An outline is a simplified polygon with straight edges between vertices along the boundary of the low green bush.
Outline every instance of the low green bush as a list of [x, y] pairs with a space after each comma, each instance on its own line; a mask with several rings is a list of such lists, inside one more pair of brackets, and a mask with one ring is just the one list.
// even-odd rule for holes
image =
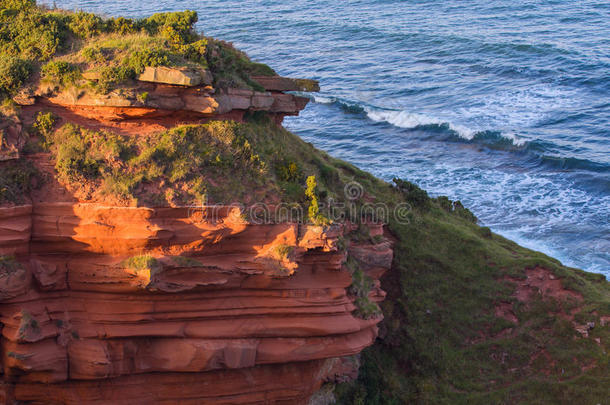
[[36, 6], [36, 0], [0, 0], [0, 9], [5, 9], [20, 10], [20, 11], [24, 10], [28, 10]]
[[154, 14], [143, 21], [143, 28], [151, 35], [155, 35], [159, 34], [176, 46], [183, 45], [194, 41], [198, 38], [193, 29], [193, 25], [197, 22], [198, 18], [196, 11], [187, 10], [182, 12], [178, 12], [158, 13]]
[[98, 70], [99, 78], [96, 83], [94, 87], [100, 92], [104, 94], [108, 92], [116, 85], [130, 79], [134, 79], [135, 77], [134, 71], [130, 69], [123, 66], [108, 66], [102, 68]]
[[206, 58], [208, 42], [209, 41], [205, 38], [180, 46], [179, 51], [180, 55], [186, 59], [190, 61], [194, 62], [200, 65], [205, 68], [209, 66]]
[[146, 49], [138, 49], [130, 53], [125, 59], [122, 64], [127, 69], [131, 70], [129, 76], [134, 77], [143, 72], [145, 67], [168, 66], [172, 66], [171, 55], [167, 50], [161, 49], [152, 49], [148, 48]]
[[133, 34], [139, 31], [142, 25], [137, 21], [136, 21], [122, 17], [117, 17], [115, 18], [111, 18], [106, 21], [105, 31], [111, 33], [116, 33], [122, 35]]
[[41, 75], [45, 81], [55, 83], [61, 86], [67, 86], [75, 84], [77, 80], [81, 78], [81, 72], [78, 66], [72, 63], [63, 61], [51, 61], [42, 66]]
[[430, 202], [431, 200], [426, 191], [422, 189], [415, 184], [398, 178], [394, 178], [393, 181], [396, 187], [405, 197], [406, 201], [413, 205], [414, 207], [424, 209], [428, 209], [430, 206]]
[[63, 14], [47, 12], [34, 6], [29, 2], [8, 2], [12, 3], [27, 3], [26, 8], [6, 9], [0, 11], [0, 50], [2, 54], [21, 58], [33, 62], [49, 60], [54, 54], [64, 46], [70, 33], [69, 29], [66, 25], [66, 18]]
[[6, 55], [2, 55], [0, 58], [0, 93], [6, 95], [14, 94], [27, 80], [32, 71], [32, 67], [29, 61]]
[[48, 142], [51, 136], [53, 128], [57, 120], [56, 116], [50, 112], [39, 112], [36, 116], [35, 120], [32, 126], [45, 141]]
[[68, 28], [76, 35], [81, 38], [88, 38], [99, 35], [105, 30], [106, 26], [105, 22], [100, 17], [95, 14], [81, 11], [73, 13], [69, 16]]
[[297, 163], [293, 161], [283, 159], [280, 161], [276, 162], [275, 166], [277, 175], [279, 180], [281, 181], [298, 183], [302, 180], [304, 176], [301, 169]]
[[133, 256], [121, 262], [121, 266], [127, 268], [137, 271], [149, 270], [152, 275], [162, 269], [163, 266], [159, 260], [150, 255], [136, 255], [138, 256]]
[[26, 202], [27, 197], [32, 188], [32, 182], [35, 177], [40, 181], [41, 180], [38, 171], [34, 166], [23, 159], [15, 161], [6, 162], [0, 165], [0, 204], [8, 203], [19, 204]]
[[89, 46], [82, 49], [81, 53], [88, 62], [97, 63], [101, 64], [107, 62], [108, 58], [103, 50], [96, 46]]

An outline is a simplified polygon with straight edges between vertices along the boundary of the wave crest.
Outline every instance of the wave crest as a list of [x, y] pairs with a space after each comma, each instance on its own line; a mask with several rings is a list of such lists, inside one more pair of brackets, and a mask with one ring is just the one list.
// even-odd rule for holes
[[419, 113], [415, 113], [404, 110], [398, 110], [384, 109], [372, 106], [366, 105], [332, 96], [328, 96], [312, 95], [313, 101], [319, 104], [333, 104], [338, 106], [345, 111], [350, 113], [363, 114], [373, 121], [378, 122], [384, 122], [397, 127], [407, 129], [428, 128], [432, 127], [441, 130], [449, 131], [453, 134], [464, 140], [473, 142], [482, 141], [487, 144], [493, 143], [504, 144], [509, 144], [515, 147], [522, 147], [527, 146], [528, 140], [510, 132], [505, 133], [497, 131], [481, 130], [471, 128], [443, 119]]
[[467, 140], [472, 140], [477, 132], [464, 126], [456, 124], [437, 118], [428, 116], [423, 114], [411, 113], [407, 111], [381, 110], [377, 110], [370, 108], [365, 108], [366, 115], [375, 122], [386, 122], [397, 127], [409, 129], [433, 125], [441, 127], [445, 127], [456, 133], [461, 137]]

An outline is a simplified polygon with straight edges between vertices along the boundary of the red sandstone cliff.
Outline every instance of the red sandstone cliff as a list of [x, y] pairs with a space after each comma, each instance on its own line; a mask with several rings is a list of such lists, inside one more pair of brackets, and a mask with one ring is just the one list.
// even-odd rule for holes
[[[374, 341], [381, 316], [361, 320], [355, 314], [354, 298], [347, 292], [352, 280], [345, 263], [350, 254], [365, 272], [376, 280], [391, 266], [392, 250], [381, 225], [368, 224], [375, 241], [354, 243], [344, 250], [337, 241], [352, 230], [349, 224], [323, 227], [293, 223], [251, 224], [236, 207], [216, 207], [212, 216], [204, 208], [174, 207], [116, 207], [93, 202], [80, 202], [67, 193], [56, 192], [25, 205], [0, 207], [0, 255], [14, 255], [19, 265], [0, 275], [0, 306], [2, 379], [0, 393], [3, 403], [101, 404], [306, 403], [323, 381], [351, 372], [347, 356], [355, 355]], [[85, 94], [73, 99], [63, 95], [30, 98], [23, 110], [53, 109], [62, 119], [134, 134], [171, 126], [178, 122], [237, 117], [249, 110], [263, 110], [278, 117], [299, 112], [307, 100], [281, 91], [300, 89], [297, 80], [264, 78], [265, 94], [233, 89], [217, 94], [202, 86], [187, 88], [155, 83], [142, 84], [152, 93], [145, 106], [129, 99], [90, 100]], [[127, 265], [130, 258], [144, 256], [155, 265], [142, 269]], [[369, 299], [380, 302], [385, 296], [377, 281]]]

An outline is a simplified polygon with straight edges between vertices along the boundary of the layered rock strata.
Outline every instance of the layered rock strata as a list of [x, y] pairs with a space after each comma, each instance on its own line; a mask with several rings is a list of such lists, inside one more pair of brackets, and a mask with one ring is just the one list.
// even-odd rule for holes
[[[354, 299], [347, 291], [353, 280], [344, 262], [350, 254], [365, 272], [376, 279], [392, 265], [391, 243], [385, 238], [374, 238], [377, 242], [358, 243], [342, 249], [339, 242], [351, 229], [349, 225], [336, 225], [325, 228], [294, 223], [250, 224], [236, 207], [170, 208], [112, 207], [91, 203], [50, 203], [0, 208], [0, 255], [14, 255], [20, 265], [0, 277], [0, 310], [3, 384], [1, 394], [5, 403], [112, 404], [157, 403], [304, 403], [325, 379], [335, 379], [346, 373], [343, 357], [356, 354], [374, 341], [380, 316], [362, 320], [354, 315]], [[379, 301], [385, 297], [377, 282], [369, 294], [370, 300]], [[383, 235], [382, 225], [370, 224], [371, 235]], [[133, 265], [143, 259], [146, 266]]]
[[[286, 91], [319, 91], [319, 86], [316, 81], [305, 79], [293, 79], [277, 76], [255, 76], [256, 80], [265, 91], [232, 88], [216, 89], [211, 85], [212, 78], [209, 72], [202, 73], [176, 68], [147, 68], [137, 80], [127, 83], [119, 89], [111, 91], [107, 94], [100, 94], [88, 88], [74, 88], [60, 89], [52, 85], [42, 83], [34, 90], [24, 91], [13, 99], [22, 106], [43, 103], [48, 106], [62, 107], [99, 120], [122, 120], [147, 116], [156, 117], [173, 115], [177, 112], [190, 114], [193, 119], [241, 118], [246, 111], [264, 111], [275, 118], [279, 124], [286, 115], [296, 115], [308, 104], [309, 98], [289, 93]], [[95, 75], [85, 72], [83, 77], [95, 81]]]
[[[376, 281], [392, 264], [391, 242], [383, 236], [383, 225], [368, 224], [371, 241], [346, 243], [355, 227], [348, 223], [323, 227], [290, 222], [262, 224], [251, 224], [241, 210], [234, 206], [153, 208], [116, 206], [79, 202], [52, 179], [52, 163], [31, 153], [26, 157], [50, 175], [44, 197], [31, 198], [32, 204], [0, 207], [0, 272], [1, 377], [0, 402], [10, 404], [199, 404], [203, 403], [242, 404], [266, 403], [305, 404], [324, 381], [342, 381], [356, 374], [358, 364], [351, 357], [373, 343], [382, 315], [359, 316], [353, 284], [354, 265]], [[87, 89], [61, 89], [42, 84], [33, 93], [22, 93], [14, 99], [22, 105], [20, 117], [15, 116], [1, 128], [10, 147], [5, 154], [7, 159], [16, 159], [25, 142], [21, 129], [31, 125], [39, 112], [51, 111], [59, 121], [137, 136], [186, 123], [197, 123], [212, 119], [242, 119], [247, 112], [263, 111], [279, 124], [285, 115], [296, 115], [310, 99], [287, 92], [320, 90], [316, 81], [269, 76], [252, 77], [264, 91], [241, 89], [213, 89], [210, 72], [159, 67], [146, 69], [138, 79], [104, 96]], [[365, 293], [375, 303], [386, 297], [377, 280]], [[86, 80], [97, 80], [93, 73], [84, 72]]]

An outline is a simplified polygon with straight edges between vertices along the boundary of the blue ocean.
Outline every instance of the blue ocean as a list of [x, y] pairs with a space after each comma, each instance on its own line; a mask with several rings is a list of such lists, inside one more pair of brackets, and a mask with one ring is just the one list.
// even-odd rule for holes
[[199, 13], [198, 29], [208, 35], [231, 41], [254, 59], [271, 65], [280, 75], [319, 79], [322, 90], [300, 116], [285, 119], [286, 127], [314, 145], [388, 180], [398, 176], [416, 183], [433, 195], [444, 195], [463, 201], [487, 227], [520, 243], [558, 258], [565, 264], [610, 276], [610, 3], [606, 0], [559, 0], [333, 1], [235, 1], [124, 1], [94, 0], [86, 1], [56, 1], [58, 7], [140, 18], [156, 12], [192, 9]]

